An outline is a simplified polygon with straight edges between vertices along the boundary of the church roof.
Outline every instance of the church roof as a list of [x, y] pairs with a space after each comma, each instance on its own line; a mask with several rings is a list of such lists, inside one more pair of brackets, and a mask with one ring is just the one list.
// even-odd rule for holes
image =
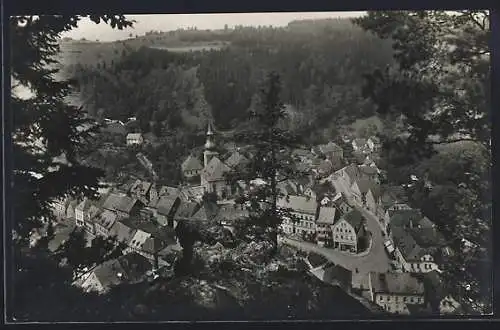
[[192, 155], [189, 155], [185, 161], [181, 164], [182, 171], [188, 171], [199, 170], [203, 169], [203, 167], [200, 161], [200, 160]]
[[213, 157], [204, 169], [203, 172], [204, 177], [208, 181], [216, 181], [225, 180], [225, 173], [228, 173], [231, 169], [218, 158], [217, 157]]

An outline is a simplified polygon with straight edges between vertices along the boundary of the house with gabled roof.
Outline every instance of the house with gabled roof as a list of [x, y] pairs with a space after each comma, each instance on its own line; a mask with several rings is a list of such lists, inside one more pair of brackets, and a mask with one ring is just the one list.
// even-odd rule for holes
[[218, 196], [223, 198], [231, 193], [231, 189], [230, 185], [226, 176], [231, 172], [231, 168], [222, 162], [218, 157], [214, 156], [201, 172], [201, 183], [204, 188], [205, 186], [205, 191], [209, 193], [214, 193]]
[[199, 209], [201, 207], [199, 203], [192, 202], [188, 201], [181, 201], [181, 202], [174, 215], [174, 228], [176, 228], [178, 223], [182, 221], [189, 221], [193, 218], [192, 217]]
[[85, 196], [84, 200], [79, 203], [75, 208], [75, 213], [76, 225], [80, 227], [84, 227], [85, 223], [85, 221], [90, 215], [89, 211], [91, 206], [92, 206], [92, 202], [86, 197]]
[[127, 196], [124, 194], [112, 193], [107, 196], [101, 208], [116, 212], [121, 218], [125, 218], [133, 215], [137, 215], [144, 204], [137, 199]]
[[250, 160], [238, 150], [235, 150], [231, 155], [231, 156], [226, 159], [225, 164], [229, 166], [230, 168], [237, 169], [248, 164], [249, 164]]
[[343, 149], [337, 144], [331, 141], [329, 143], [320, 145], [318, 147], [320, 152], [324, 155], [329, 159], [333, 158], [334, 157], [338, 157], [343, 160]]
[[133, 184], [130, 189], [129, 192], [132, 197], [137, 199], [141, 201], [146, 206], [149, 202], [149, 193], [152, 186], [152, 183], [138, 179], [133, 183]]
[[308, 234], [310, 235], [315, 234], [316, 229], [315, 226], [315, 221], [317, 217], [319, 205], [315, 198], [313, 198], [306, 196], [295, 196], [291, 195], [283, 198], [278, 198], [277, 203], [279, 209], [288, 210], [292, 218], [290, 219], [284, 219], [282, 223], [282, 227], [285, 232], [286, 233], [302, 235]]
[[352, 196], [357, 203], [361, 204], [366, 205], [366, 196], [369, 191], [372, 190], [372, 192], [378, 195], [378, 192], [379, 188], [377, 184], [371, 180], [370, 179], [362, 178], [357, 178], [353, 183], [351, 187]]
[[121, 221], [115, 221], [110, 230], [110, 236], [115, 236], [118, 242], [119, 241], [120, 242], [128, 245], [135, 233], [137, 231]]
[[72, 221], [76, 220], [75, 210], [78, 204], [79, 204], [77, 200], [71, 200], [68, 205], [66, 209], [66, 218]]
[[125, 283], [136, 283], [144, 280], [148, 271], [152, 269], [151, 263], [145, 258], [136, 253], [129, 253], [131, 254], [124, 255], [116, 259], [109, 260], [97, 266], [84, 275], [78, 280], [74, 284], [80, 287], [87, 292], [96, 292], [100, 294], [106, 293], [113, 287]]
[[178, 196], [170, 195], [165, 195], [160, 198], [155, 206], [156, 213], [155, 214], [155, 220], [162, 226], [167, 226], [174, 227], [174, 215], [181, 202], [180, 198]]
[[110, 232], [112, 227], [116, 221], [117, 221], [118, 217], [116, 213], [108, 210], [103, 210], [103, 211], [99, 213], [96, 217], [94, 222], [96, 233], [97, 234], [106, 237], [110, 236]]
[[214, 220], [218, 212], [219, 206], [215, 203], [207, 201], [206, 201], [204, 202], [203, 202], [200, 208], [192, 215], [191, 220], [194, 221], [209, 222]]
[[358, 210], [354, 209], [340, 218], [332, 227], [333, 247], [341, 250], [342, 251], [348, 251], [352, 253], [358, 253], [360, 240], [366, 237], [367, 233], [365, 227], [366, 221], [363, 216]]
[[384, 308], [384, 310], [390, 313], [406, 315], [410, 314], [410, 310], [407, 305], [418, 305], [422, 306], [426, 304], [425, 297], [424, 284], [415, 277], [408, 273], [383, 273], [369, 272], [369, 284], [370, 300]]
[[439, 268], [435, 260], [435, 256], [436, 249], [429, 247], [424, 247], [420, 246], [409, 231], [402, 227], [394, 227], [391, 231], [391, 238], [394, 244], [395, 252], [395, 257], [398, 264], [399, 268], [405, 272], [416, 273], [424, 273], [439, 269]]
[[66, 212], [67, 208], [71, 201], [71, 199], [67, 197], [63, 197], [65, 198], [59, 198], [54, 200], [51, 204], [54, 216], [55, 216], [57, 220], [64, 220], [66, 217]]
[[333, 246], [333, 241], [332, 228], [335, 223], [339, 220], [341, 213], [334, 207], [320, 207], [319, 210], [318, 217], [316, 221], [317, 244], [321, 246], [326, 246], [328, 247]]
[[192, 154], [191, 153], [181, 165], [181, 169], [184, 176], [189, 179], [190, 178], [198, 177], [203, 169], [203, 166], [200, 160]]

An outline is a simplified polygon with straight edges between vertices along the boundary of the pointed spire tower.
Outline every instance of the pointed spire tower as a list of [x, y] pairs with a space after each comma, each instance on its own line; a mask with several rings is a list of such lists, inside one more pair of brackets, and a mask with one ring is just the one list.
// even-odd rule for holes
[[204, 156], [204, 167], [206, 167], [212, 158], [217, 156], [219, 155], [217, 151], [216, 152], [215, 134], [215, 130], [214, 130], [212, 121], [209, 121], [208, 124], [207, 133], [207, 137], [205, 145]]

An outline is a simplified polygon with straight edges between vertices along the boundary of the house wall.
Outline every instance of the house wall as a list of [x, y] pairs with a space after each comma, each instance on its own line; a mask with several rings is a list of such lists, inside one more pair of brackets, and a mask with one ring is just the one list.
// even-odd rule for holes
[[375, 303], [383, 308], [387, 311], [392, 313], [409, 315], [409, 311], [406, 304], [424, 304], [424, 299], [423, 295], [405, 294], [378, 293], [377, 293], [374, 294]]
[[332, 227], [332, 231], [334, 244], [345, 245], [353, 246], [356, 251], [357, 249], [357, 242], [358, 238], [354, 228], [348, 223], [343, 219], [336, 224]]
[[76, 209], [75, 208], [75, 212], [76, 224], [78, 226], [84, 226], [85, 219], [84, 218], [84, 212], [80, 210]]
[[398, 247], [395, 247], [395, 255], [399, 268], [405, 272], [416, 273], [426, 273], [435, 270], [439, 270], [438, 265], [434, 262], [433, 258], [429, 255], [424, 256], [421, 261], [406, 261], [400, 251]]

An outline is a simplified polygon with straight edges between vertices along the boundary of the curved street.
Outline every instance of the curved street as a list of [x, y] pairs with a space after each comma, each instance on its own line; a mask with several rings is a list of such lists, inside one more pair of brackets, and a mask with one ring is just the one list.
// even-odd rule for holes
[[390, 269], [390, 260], [384, 248], [384, 240], [377, 217], [372, 214], [361, 207], [355, 206], [363, 215], [366, 219], [367, 229], [371, 232], [372, 236], [371, 246], [367, 254], [361, 253], [360, 255], [350, 254], [329, 248], [322, 247], [312, 243], [290, 239], [285, 237], [280, 237], [280, 241], [305, 251], [311, 251], [322, 255], [330, 261], [352, 271], [354, 276], [359, 276], [364, 277], [369, 271], [380, 272], [388, 272]]

